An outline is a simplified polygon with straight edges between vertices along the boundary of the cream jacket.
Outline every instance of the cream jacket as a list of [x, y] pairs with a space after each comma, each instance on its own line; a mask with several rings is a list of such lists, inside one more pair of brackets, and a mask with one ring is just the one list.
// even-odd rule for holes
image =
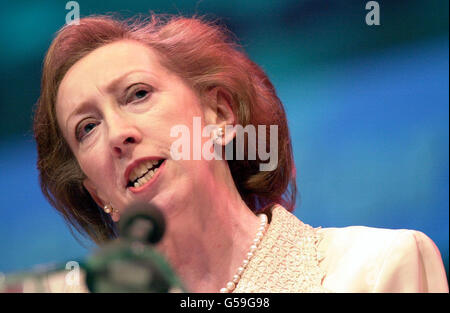
[[[340, 228], [315, 228], [303, 223], [281, 206], [277, 205], [271, 211], [271, 220], [267, 231], [254, 255], [243, 274], [234, 292], [317, 292], [362, 293], [379, 292], [388, 293], [413, 292], [449, 292], [448, 284], [440, 253], [431, 239], [419, 231], [382, 229], [359, 226]], [[48, 278], [48, 291], [59, 292], [86, 292], [86, 286], [69, 286], [65, 284], [64, 273]]]
[[324, 292], [357, 293], [382, 292], [387, 293], [412, 292], [448, 292], [448, 285], [445, 271], [439, 250], [428, 236], [418, 231], [381, 229], [358, 226], [339, 228], [314, 228], [303, 223], [281, 206], [275, 206], [272, 210], [272, 216], [269, 228], [256, 254], [251, 260], [235, 291], [240, 292]]

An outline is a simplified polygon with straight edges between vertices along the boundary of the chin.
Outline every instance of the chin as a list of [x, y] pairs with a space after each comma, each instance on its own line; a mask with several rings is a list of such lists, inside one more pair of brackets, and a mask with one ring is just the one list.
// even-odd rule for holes
[[166, 191], [157, 195], [150, 200], [149, 199], [149, 203], [151, 203], [159, 208], [167, 218], [176, 214], [184, 209], [186, 202], [187, 197], [176, 190], [171, 191]]

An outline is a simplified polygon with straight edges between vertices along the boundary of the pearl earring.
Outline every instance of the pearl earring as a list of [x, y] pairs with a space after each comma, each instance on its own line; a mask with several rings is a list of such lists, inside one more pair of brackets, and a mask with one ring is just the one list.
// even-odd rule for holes
[[112, 207], [109, 205], [105, 205], [104, 208], [103, 207], [105, 213], [110, 214], [112, 210]]
[[216, 128], [214, 132], [214, 136], [213, 140], [214, 140], [216, 144], [221, 144], [222, 142], [222, 138], [224, 135], [223, 129], [221, 128]]
[[110, 214], [112, 219], [114, 222], [118, 222], [120, 219], [120, 215], [118, 209], [114, 208], [111, 205], [107, 204], [109, 205], [105, 205], [104, 208], [103, 207], [105, 213]]

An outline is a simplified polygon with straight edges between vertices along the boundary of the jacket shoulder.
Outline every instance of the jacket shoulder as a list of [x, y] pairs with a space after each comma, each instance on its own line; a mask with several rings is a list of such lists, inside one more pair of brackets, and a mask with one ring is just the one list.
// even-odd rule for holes
[[327, 274], [323, 283], [326, 288], [339, 292], [448, 292], [448, 287], [446, 275], [439, 250], [430, 238], [420, 231], [405, 229], [394, 230], [361, 226], [352, 226], [341, 228], [324, 228], [317, 231], [323, 237], [318, 248], [323, 256], [321, 266]]

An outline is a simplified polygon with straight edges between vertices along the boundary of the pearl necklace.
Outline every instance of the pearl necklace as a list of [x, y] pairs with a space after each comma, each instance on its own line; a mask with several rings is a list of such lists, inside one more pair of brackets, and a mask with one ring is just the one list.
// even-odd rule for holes
[[250, 250], [247, 255], [242, 264], [238, 269], [236, 273], [233, 277], [232, 281], [229, 281], [226, 285], [226, 287], [220, 289], [220, 293], [229, 293], [233, 291], [236, 287], [240, 280], [241, 276], [246, 268], [258, 247], [266, 231], [268, 223], [268, 219], [267, 215], [263, 214], [258, 215], [261, 221], [260, 226], [257, 233], [252, 245], [251, 244]]

